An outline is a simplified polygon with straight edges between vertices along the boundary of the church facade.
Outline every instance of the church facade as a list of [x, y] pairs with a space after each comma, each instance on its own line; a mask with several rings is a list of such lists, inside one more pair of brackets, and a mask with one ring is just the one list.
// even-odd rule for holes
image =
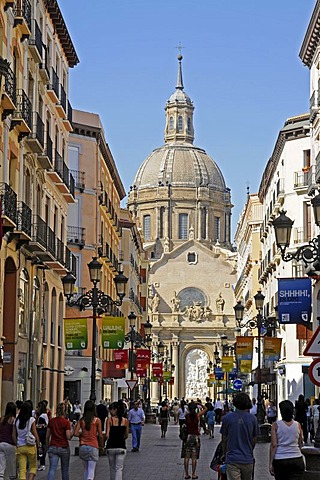
[[128, 207], [142, 232], [145, 250], [149, 253], [149, 318], [153, 325], [154, 351], [156, 360], [158, 342], [165, 343], [164, 363], [165, 369], [174, 371], [174, 380], [170, 385], [164, 384], [163, 390], [152, 381], [151, 394], [153, 401], [161, 396], [194, 398], [217, 395], [222, 386], [209, 385], [207, 381], [209, 370], [217, 361], [217, 357], [232, 351], [235, 340], [235, 324], [233, 307], [235, 303], [233, 288], [236, 282], [236, 254], [231, 249], [230, 226], [232, 204], [230, 191], [218, 166], [203, 149], [194, 145], [193, 103], [184, 90], [182, 74], [182, 56], [179, 54], [177, 83], [175, 91], [166, 103], [165, 144], [152, 152], [140, 166], [130, 189]]

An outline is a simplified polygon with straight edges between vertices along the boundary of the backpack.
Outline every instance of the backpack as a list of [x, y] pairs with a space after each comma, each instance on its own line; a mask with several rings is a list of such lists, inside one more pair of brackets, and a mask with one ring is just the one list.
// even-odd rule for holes
[[223, 463], [222, 458], [222, 442], [220, 442], [217, 446], [214, 455], [210, 464], [210, 468], [215, 471], [219, 471], [219, 466]]

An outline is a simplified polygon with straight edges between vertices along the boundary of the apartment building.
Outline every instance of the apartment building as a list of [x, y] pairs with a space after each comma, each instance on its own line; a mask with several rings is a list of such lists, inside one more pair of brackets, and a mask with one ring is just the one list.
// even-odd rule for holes
[[72, 128], [72, 111], [68, 98], [68, 73], [79, 61], [57, 1], [0, 0], [0, 60], [1, 84], [0, 157], [0, 185], [2, 228], [2, 243], [0, 253], [0, 329], [3, 353], [3, 368], [0, 372], [1, 398], [2, 408], [6, 401], [31, 399], [35, 402], [45, 398], [53, 408], [63, 397], [64, 361], [63, 336], [64, 299], [60, 277], [68, 271], [75, 271], [75, 259], [67, 246], [67, 221], [68, 205], [74, 202], [74, 179], [68, 167], [67, 148], [69, 133]]
[[[122, 268], [120, 210], [120, 202], [126, 195], [113, 157], [106, 140], [103, 127], [99, 115], [78, 110], [73, 110], [73, 131], [70, 135], [69, 148], [69, 165], [75, 179], [75, 203], [69, 205], [68, 215], [67, 236], [68, 246], [77, 260], [76, 283], [76, 293], [75, 298], [87, 293], [93, 286], [90, 280], [88, 266], [93, 257], [98, 257], [102, 264], [101, 279], [98, 285], [99, 289], [114, 300], [118, 300], [114, 280]], [[67, 375], [65, 379], [65, 393], [73, 401], [78, 400], [82, 403], [89, 398], [91, 375], [92, 339], [92, 310], [81, 311], [76, 307], [68, 307], [66, 317], [86, 317], [88, 330], [88, 348], [84, 350], [72, 350], [66, 351], [65, 363]], [[104, 369], [103, 362], [113, 360], [113, 351], [102, 348], [101, 335], [102, 325], [100, 316], [97, 320], [97, 329], [96, 333], [97, 343], [96, 384], [97, 400], [104, 398], [110, 398], [109, 383], [103, 380]], [[122, 316], [120, 309], [115, 306], [108, 311], [111, 315]]]

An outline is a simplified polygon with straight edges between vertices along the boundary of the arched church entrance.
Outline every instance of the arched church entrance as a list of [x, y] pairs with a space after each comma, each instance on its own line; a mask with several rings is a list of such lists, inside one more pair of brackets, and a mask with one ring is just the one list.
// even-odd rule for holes
[[189, 400], [198, 398], [203, 399], [207, 396], [208, 392], [207, 379], [207, 369], [209, 358], [206, 352], [198, 348], [194, 348], [187, 353], [185, 364], [185, 397]]

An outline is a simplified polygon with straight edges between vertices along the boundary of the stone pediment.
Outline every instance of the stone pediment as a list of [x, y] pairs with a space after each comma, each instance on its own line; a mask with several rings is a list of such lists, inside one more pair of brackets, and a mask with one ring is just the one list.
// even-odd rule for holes
[[216, 245], [212, 245], [212, 248], [208, 248], [207, 246], [200, 242], [194, 239], [189, 239], [169, 252], [164, 252], [159, 260], [155, 261], [150, 268], [150, 273], [154, 274], [160, 268], [167, 264], [170, 260], [174, 260], [185, 253], [191, 250], [189, 249], [195, 248], [202, 252], [206, 255], [212, 260], [217, 259], [223, 262], [224, 266], [230, 266], [231, 270], [231, 274], [236, 274], [236, 265], [237, 259], [236, 253]]

